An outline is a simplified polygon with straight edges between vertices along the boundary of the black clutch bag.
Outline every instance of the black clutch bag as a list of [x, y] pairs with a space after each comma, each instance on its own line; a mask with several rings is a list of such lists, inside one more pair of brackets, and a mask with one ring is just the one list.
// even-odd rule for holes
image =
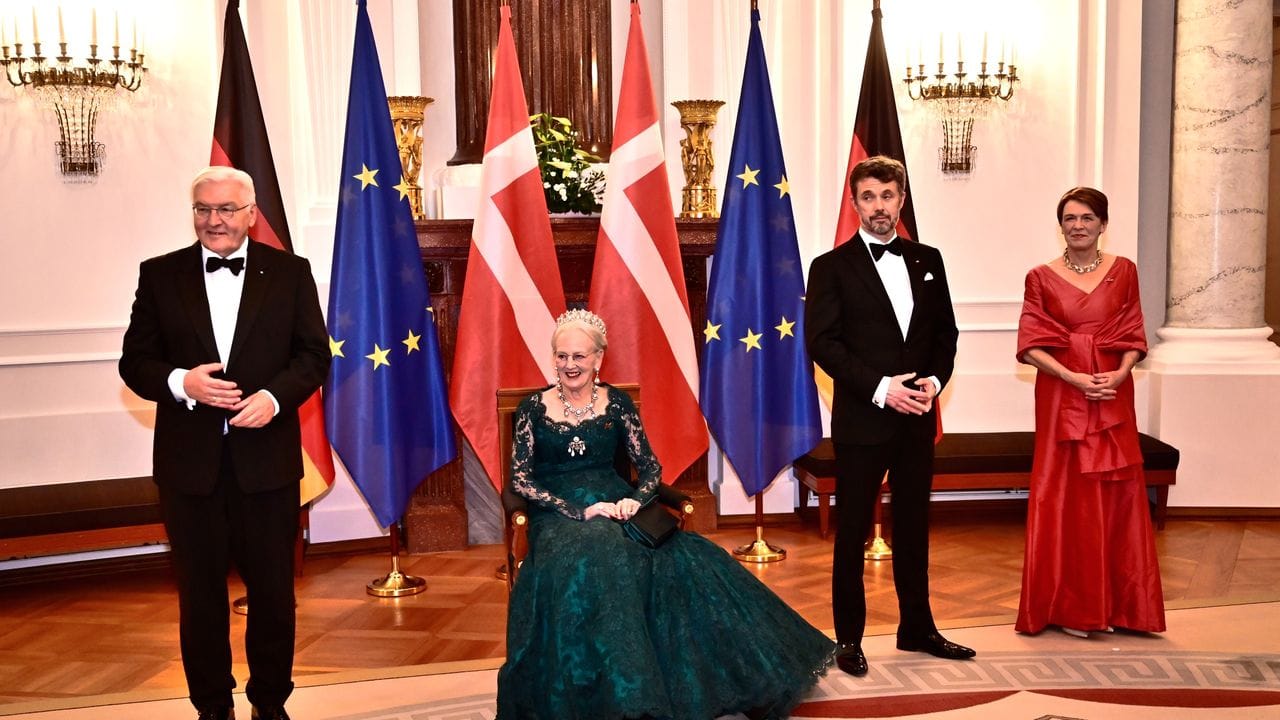
[[650, 548], [658, 548], [675, 534], [679, 528], [679, 521], [661, 505], [653, 500], [642, 506], [631, 518], [622, 524], [623, 528], [631, 539]]

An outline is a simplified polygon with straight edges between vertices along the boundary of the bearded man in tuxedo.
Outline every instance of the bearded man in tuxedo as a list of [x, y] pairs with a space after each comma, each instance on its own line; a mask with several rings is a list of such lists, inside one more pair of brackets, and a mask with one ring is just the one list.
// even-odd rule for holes
[[289, 720], [283, 705], [291, 692], [295, 631], [294, 548], [299, 516], [299, 483], [303, 470], [297, 409], [323, 383], [331, 363], [326, 331], [309, 263], [303, 258], [251, 240], [248, 235], [257, 218], [253, 182], [248, 174], [228, 167], [210, 167], [196, 175], [191, 190], [196, 244], [143, 262], [119, 366], [121, 377], [134, 393], [157, 404], [152, 465], [178, 585], [181, 651], [190, 697], [200, 720], [234, 719], [227, 572], [233, 562], [245, 584], [250, 608], [245, 640], [250, 676], [245, 690], [257, 720]]
[[810, 269], [805, 308], [805, 334], [810, 356], [835, 381], [831, 428], [837, 468], [838, 523], [833, 561], [832, 604], [839, 651], [836, 662], [843, 671], [860, 676], [869, 670], [860, 644], [865, 630], [864, 549], [883, 477], [888, 473], [894, 533], [893, 572], [900, 614], [896, 647], [949, 659], [971, 659], [975, 651], [944, 639], [937, 630], [930, 608], [928, 582], [928, 515], [937, 420], [935, 398], [952, 374], [958, 334], [941, 254], [934, 248], [898, 237], [896, 227], [905, 199], [905, 168], [899, 161], [876, 155], [856, 165], [849, 181], [861, 225], [856, 236], [814, 260]]

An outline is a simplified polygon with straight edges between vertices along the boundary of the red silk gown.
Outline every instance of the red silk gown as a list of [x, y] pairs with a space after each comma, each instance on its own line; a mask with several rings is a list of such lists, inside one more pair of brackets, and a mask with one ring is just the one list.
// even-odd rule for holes
[[[1150, 632], [1165, 631], [1162, 591], [1136, 427], [1132, 376], [1118, 387], [1115, 400], [1087, 401], [1079, 390], [1046, 372], [1038, 372], [1035, 387], [1035, 448], [1030, 489], [1023, 582], [1016, 631], [1035, 634], [1051, 624], [1082, 630], [1103, 630], [1111, 626]], [[1126, 350], [1147, 351], [1134, 263], [1118, 257], [1093, 293], [1085, 293], [1044, 265], [1028, 272], [1018, 339], [1018, 359], [1030, 348], [1042, 348], [1071, 371], [1090, 373], [1117, 369]]]

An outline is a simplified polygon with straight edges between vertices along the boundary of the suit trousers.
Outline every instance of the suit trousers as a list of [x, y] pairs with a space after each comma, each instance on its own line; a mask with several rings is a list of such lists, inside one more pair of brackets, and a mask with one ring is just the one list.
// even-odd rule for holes
[[860, 646], [866, 625], [866, 604], [864, 580], [864, 547], [872, 528], [874, 512], [882, 480], [888, 472], [893, 528], [893, 548], [892, 567], [899, 608], [898, 638], [918, 638], [936, 630], [929, 602], [928, 571], [928, 516], [932, 477], [934, 445], [932, 436], [899, 432], [888, 443], [873, 445], [834, 443], [836, 462], [838, 523], [833, 557], [832, 594], [833, 612], [837, 641]]
[[299, 520], [299, 485], [295, 482], [279, 489], [245, 494], [238, 486], [225, 439], [218, 480], [210, 495], [183, 494], [161, 486], [159, 495], [178, 585], [181, 653], [191, 701], [198, 709], [232, 706], [232, 665], [227, 574], [232, 561], [245, 585], [249, 604], [245, 641], [250, 676], [245, 692], [254, 707], [281, 707], [293, 689], [292, 672], [295, 636], [294, 549]]

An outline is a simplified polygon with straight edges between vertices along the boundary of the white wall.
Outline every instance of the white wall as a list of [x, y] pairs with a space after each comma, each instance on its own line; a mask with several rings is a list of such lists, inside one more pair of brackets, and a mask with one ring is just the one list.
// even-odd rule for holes
[[[6, 180], [0, 199], [0, 453], [0, 487], [150, 474], [150, 408], [125, 391], [115, 371], [122, 331], [127, 321], [139, 260], [193, 242], [189, 206], [189, 179], [208, 162], [217, 79], [220, 15], [211, 2], [153, 3], [99, 2], [99, 40], [105, 44], [111, 31], [111, 9], [120, 8], [122, 42], [129, 43], [134, 15], [148, 51], [150, 71], [140, 91], [100, 113], [96, 137], [105, 144], [104, 172], [91, 183], [66, 183], [59, 173], [54, 146], [59, 130], [50, 107], [27, 91], [0, 84], [0, 156]], [[88, 43], [88, 2], [63, 2], [69, 43]], [[1, 0], [0, 11], [11, 43], [14, 17], [19, 18], [24, 41], [30, 42], [31, 4]], [[40, 4], [41, 37], [46, 55], [57, 28], [54, 4]]]

